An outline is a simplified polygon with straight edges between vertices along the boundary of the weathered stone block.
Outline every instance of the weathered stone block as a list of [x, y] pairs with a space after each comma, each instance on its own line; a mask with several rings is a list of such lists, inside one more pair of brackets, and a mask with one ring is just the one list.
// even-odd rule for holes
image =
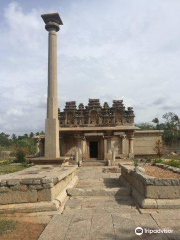
[[21, 180], [22, 185], [23, 184], [30, 185], [30, 184], [33, 185], [39, 184], [37, 185], [41, 184], [41, 180], [39, 179], [25, 179]]
[[37, 200], [38, 202], [45, 201], [52, 201], [55, 197], [54, 192], [50, 190], [52, 189], [48, 188], [46, 189], [38, 190], [37, 195]]
[[11, 186], [11, 190], [16, 191], [16, 190], [21, 191], [27, 191], [28, 187], [27, 185], [16, 185], [12, 187]]
[[179, 186], [146, 186], [146, 188], [145, 197], [149, 198], [160, 199], [173, 199], [178, 198], [180, 197], [179, 192], [180, 191]]
[[11, 190], [7, 187], [1, 187], [0, 189], [0, 193], [2, 193], [10, 191]]
[[7, 185], [12, 186], [19, 184], [21, 183], [19, 182], [21, 181], [17, 180], [11, 179], [13, 180], [8, 180], [7, 183]]
[[37, 202], [37, 191], [35, 190], [31, 190], [27, 191], [9, 191], [6, 193], [1, 193], [0, 198], [0, 204], [7, 204], [24, 203], [28, 203]]
[[43, 189], [43, 186], [41, 185], [29, 185], [29, 188], [32, 189], [38, 190]]
[[46, 179], [42, 179], [42, 183], [44, 184], [49, 183], [54, 183], [53, 179], [45, 178]]
[[1, 181], [0, 186], [6, 186], [6, 181]]
[[47, 184], [43, 184], [43, 188], [47, 189], [45, 188], [51, 188], [55, 185], [52, 183], [45, 183]]

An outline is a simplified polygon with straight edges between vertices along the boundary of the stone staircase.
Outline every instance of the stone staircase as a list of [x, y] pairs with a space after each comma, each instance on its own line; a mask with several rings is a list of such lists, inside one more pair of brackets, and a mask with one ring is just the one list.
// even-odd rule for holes
[[107, 166], [108, 164], [109, 163], [105, 160], [86, 160], [82, 162], [82, 166]]
[[123, 187], [118, 187], [120, 188], [88, 188], [90, 189], [77, 188], [67, 189], [67, 194], [71, 197], [85, 197], [89, 196], [91, 197], [95, 197], [99, 196], [100, 197], [104, 196], [109, 197], [114, 197], [116, 199], [120, 199], [125, 197], [129, 197], [130, 195], [130, 189], [128, 188]]

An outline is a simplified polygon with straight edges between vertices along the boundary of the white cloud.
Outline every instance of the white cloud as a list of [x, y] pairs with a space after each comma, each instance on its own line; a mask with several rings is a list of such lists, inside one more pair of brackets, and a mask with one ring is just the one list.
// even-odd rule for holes
[[34, 9], [24, 9], [20, 3], [13, 2], [4, 9], [3, 24], [0, 25], [0, 50], [1, 54], [0, 77], [0, 131], [21, 133], [26, 132], [43, 130], [46, 111], [47, 74], [47, 50], [48, 34], [45, 30], [40, 14], [48, 12], [60, 12], [64, 25], [58, 33], [58, 76], [59, 106], [62, 110], [66, 101], [77, 100], [77, 105], [81, 102], [87, 104], [88, 98], [100, 98], [102, 105], [105, 100], [111, 104], [113, 99], [123, 99], [126, 107], [134, 105], [136, 122], [149, 121], [155, 117], [160, 117], [166, 112], [172, 110], [180, 115], [179, 105], [180, 73], [179, 63], [180, 49], [180, 33], [179, 29], [180, 15], [180, 0], [136, 0], [120, 0], [76, 1], [67, 1], [60, 5], [58, 0], [53, 8], [45, 9], [34, 6]]

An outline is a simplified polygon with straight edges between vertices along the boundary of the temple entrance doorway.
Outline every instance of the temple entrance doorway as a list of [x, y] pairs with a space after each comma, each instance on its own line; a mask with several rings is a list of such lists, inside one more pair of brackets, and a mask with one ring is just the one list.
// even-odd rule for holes
[[90, 141], [89, 144], [89, 148], [90, 154], [89, 152], [90, 158], [98, 158], [98, 141]]

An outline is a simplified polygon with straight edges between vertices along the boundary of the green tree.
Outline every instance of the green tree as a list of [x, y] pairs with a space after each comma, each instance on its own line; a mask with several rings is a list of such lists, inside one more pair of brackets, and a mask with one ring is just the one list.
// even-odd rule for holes
[[23, 136], [25, 138], [29, 138], [29, 136], [26, 132]]
[[11, 140], [9, 138], [10, 135], [6, 134], [3, 132], [1, 133], [0, 134], [0, 146], [7, 147], [11, 145]]
[[23, 148], [28, 150], [28, 154], [35, 154], [36, 149], [35, 146], [35, 141], [32, 139], [28, 138], [24, 138], [22, 139], [18, 139], [18, 140], [15, 145], [16, 148]]
[[153, 123], [158, 124], [159, 124], [159, 119], [158, 118], [154, 118], [152, 121]]
[[13, 133], [11, 138], [13, 142], [16, 142], [18, 138], [16, 138], [18, 137], [14, 134]]
[[148, 123], [139, 123], [141, 124], [136, 124], [136, 126], [143, 130], [153, 130], [154, 128], [154, 126], [152, 124]]
[[178, 116], [179, 115], [174, 114], [176, 113], [168, 112], [170, 113], [167, 113], [163, 115], [163, 119], [165, 119], [165, 121], [166, 129], [171, 130], [172, 130], [176, 131], [180, 129], [180, 120]]
[[34, 133], [32, 131], [29, 135], [29, 138], [33, 138], [34, 137]]

